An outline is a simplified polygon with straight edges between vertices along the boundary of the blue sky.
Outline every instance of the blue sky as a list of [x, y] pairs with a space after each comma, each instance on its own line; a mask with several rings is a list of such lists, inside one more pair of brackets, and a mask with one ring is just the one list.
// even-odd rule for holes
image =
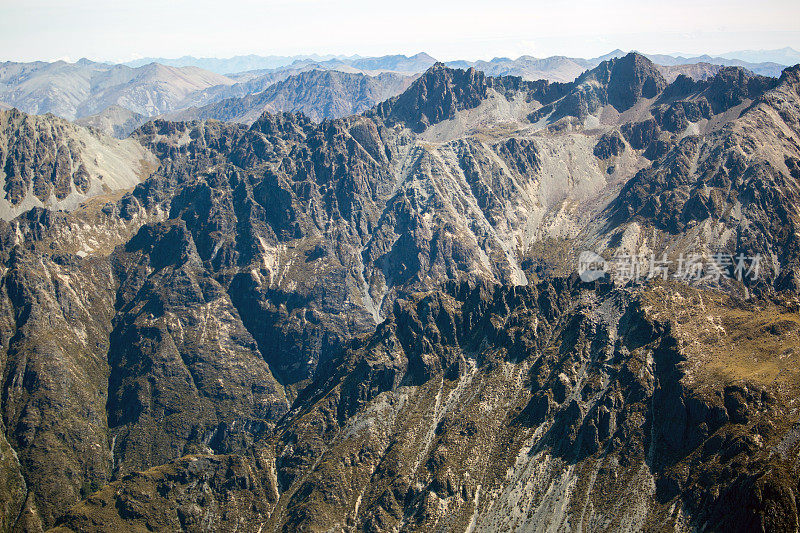
[[497, 56], [548, 55], [597, 56], [617, 48], [654, 53], [719, 53], [743, 49], [769, 49], [790, 46], [800, 50], [800, 1], [784, 0], [762, 2], [684, 0], [655, 2], [624, 0], [555, 2], [510, 0], [445, 2], [406, 0], [387, 2], [313, 0], [131, 1], [0, 0], [0, 60], [69, 59], [88, 58], [119, 61], [146, 56], [176, 57], [186, 55], [221, 57], [252, 53], [264, 55], [314, 53], [376, 55], [425, 51], [440, 59], [487, 59]]

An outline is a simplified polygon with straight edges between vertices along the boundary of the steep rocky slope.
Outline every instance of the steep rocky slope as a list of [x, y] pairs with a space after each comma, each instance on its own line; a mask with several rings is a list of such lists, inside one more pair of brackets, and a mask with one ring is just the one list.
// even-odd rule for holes
[[[691, 128], [692, 121], [684, 113], [707, 97], [711, 109], [727, 106], [742, 110], [738, 118], [705, 135], [661, 135], [644, 149], [659, 155], [652, 165], [637, 173], [625, 186], [609, 210], [610, 220], [628, 231], [629, 250], [666, 248], [673, 252], [703, 251], [709, 254], [723, 250], [733, 255], [762, 256], [761, 280], [772, 279], [779, 288], [796, 290], [800, 276], [797, 238], [798, 200], [797, 180], [800, 176], [800, 129], [797, 118], [800, 107], [800, 68], [793, 67], [785, 70], [777, 83], [747, 76], [725, 69], [697, 96], [660, 105], [654, 119], [663, 129], [680, 131], [683, 126]], [[718, 81], [721, 75], [730, 81], [723, 90]], [[653, 229], [650, 238], [644, 236]], [[774, 88], [765, 92], [765, 86]]]
[[[454, 287], [449, 294], [429, 293], [400, 306], [372, 337], [356, 343], [331, 378], [308, 390], [310, 407], [299, 408], [276, 438], [278, 476], [288, 487], [266, 525], [279, 530], [298, 523], [320, 530], [349, 526], [357, 530], [452, 530], [495, 531], [504, 529], [683, 530], [700, 525], [712, 530], [794, 528], [798, 520], [792, 501], [797, 475], [777, 452], [785, 442], [786, 419], [797, 383], [790, 376], [781, 381], [790, 387], [778, 396], [765, 382], [740, 382], [733, 370], [709, 380], [710, 371], [686, 345], [681, 329], [655, 319], [654, 314], [680, 299], [684, 312], [697, 313], [696, 302], [709, 296], [665, 287], [642, 293], [577, 286], [570, 281], [509, 290]], [[780, 309], [777, 321], [792, 324], [783, 342], [796, 343], [797, 315]], [[711, 392], [688, 382], [681, 366], [688, 364], [699, 379], [712, 381]], [[716, 321], [729, 310], [726, 304], [699, 312]], [[739, 350], [753, 349], [756, 343], [739, 342]], [[755, 310], [742, 309], [740, 315], [755, 319]], [[780, 366], [790, 372], [793, 364], [787, 361]]]
[[[217, 473], [203, 476], [207, 515], [216, 524], [238, 521], [244, 530], [478, 531], [572, 529], [600, 531], [793, 530], [799, 523], [793, 496], [798, 475], [788, 453], [797, 437], [786, 416], [798, 387], [792, 361], [780, 360], [780, 350], [797, 344], [798, 315], [787, 308], [772, 306], [768, 319], [754, 306], [677, 286], [664, 285], [641, 291], [582, 285], [571, 279], [515, 289], [452, 284], [446, 291], [421, 294], [400, 303], [373, 335], [354, 342], [329, 377], [310, 386], [260, 456], [242, 475], [230, 470], [227, 484]], [[215, 459], [199, 456], [170, 464], [171, 477], [155, 470], [120, 480], [68, 512], [60, 521], [64, 530], [91, 530], [161, 524], [197, 525], [183, 517], [200, 512], [185, 479]], [[758, 352], [762, 364], [778, 363], [779, 387], [700, 356], [706, 349], [723, 359], [726, 339], [719, 327], [738, 337], [737, 350]], [[277, 491], [254, 506], [215, 507], [220, 498], [241, 502], [235, 492], [249, 485], [245, 499], [267, 488]], [[779, 340], [782, 347], [756, 348], [760, 342]], [[708, 327], [694, 326], [693, 316], [701, 315]]]
[[[98, 198], [66, 214], [37, 208], [0, 225], [3, 396], [0, 485], [8, 526], [34, 531], [54, 526], [74, 530], [138, 529], [347, 530], [731, 530], [796, 528], [797, 440], [793, 417], [799, 318], [793, 280], [797, 184], [798, 67], [787, 69], [778, 81], [727, 68], [704, 82], [680, 77], [670, 84], [647, 58], [634, 54], [604, 62], [572, 83], [532, 82], [433, 65], [403, 93], [362, 115], [316, 123], [300, 114], [265, 114], [249, 126], [217, 122], [147, 122], [130, 137], [159, 160], [159, 168], [120, 198]], [[588, 247], [604, 254], [693, 249], [766, 254], [773, 263], [758, 280], [720, 282], [581, 283], [574, 274], [577, 253]]]
[[54, 116], [28, 116], [14, 109], [9, 111], [0, 111], [0, 177], [2, 181], [2, 196], [0, 200], [0, 218], [10, 219], [34, 206], [47, 206], [51, 208], [73, 209], [88, 198], [118, 190], [131, 188], [150, 174], [157, 164], [156, 157], [134, 140], [119, 141], [74, 125]]

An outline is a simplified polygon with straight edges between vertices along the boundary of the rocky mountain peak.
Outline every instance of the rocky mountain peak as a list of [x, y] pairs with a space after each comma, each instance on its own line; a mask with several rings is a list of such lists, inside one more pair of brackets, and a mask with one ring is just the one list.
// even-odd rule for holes
[[632, 52], [620, 58], [611, 59], [602, 63], [590, 73], [596, 79], [607, 86], [608, 102], [621, 112], [628, 109], [640, 98], [653, 98], [668, 85], [665, 79], [654, 63], [644, 56], [635, 52]]
[[450, 68], [438, 61], [423, 74], [402, 94], [381, 104], [376, 108], [375, 113], [390, 122], [404, 123], [417, 132], [424, 131], [428, 126], [454, 117], [457, 111], [477, 107], [487, 96], [489, 82], [483, 73], [472, 68], [466, 70]]
[[436, 62], [435, 58], [434, 58], [425, 52], [420, 52], [410, 57], [410, 59], [421, 60], [428, 60]]
[[664, 91], [669, 85], [657, 66], [645, 56], [632, 52], [622, 57], [614, 58], [603, 61], [596, 67], [583, 73], [572, 83], [561, 85], [558, 91], [549, 90], [554, 96], [564, 94], [559, 101], [545, 106], [531, 117], [537, 119], [549, 115], [549, 121], [553, 122], [567, 116], [571, 116], [583, 119], [598, 112], [603, 106], [610, 105], [620, 112], [630, 109], [636, 102], [643, 98], [649, 99], [654, 98]]
[[772, 78], [757, 75], [741, 67], [724, 67], [715, 76], [708, 81], [708, 87], [704, 92], [715, 113], [740, 104], [746, 99], [753, 99], [759, 96], [769, 89], [775, 86], [776, 80]]
[[789, 84], [796, 85], [800, 84], [800, 63], [795, 65], [784, 69], [779, 79], [779, 84]]

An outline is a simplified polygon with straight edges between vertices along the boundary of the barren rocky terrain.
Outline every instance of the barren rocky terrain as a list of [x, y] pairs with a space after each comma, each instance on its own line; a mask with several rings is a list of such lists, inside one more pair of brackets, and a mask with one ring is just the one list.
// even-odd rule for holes
[[[5, 110], [0, 149], [7, 204], [25, 206], [0, 220], [0, 363], [3, 385], [0, 443], [0, 529], [30, 531], [186, 530], [295, 531], [795, 531], [799, 526], [797, 397], [800, 153], [800, 66], [786, 68], [777, 79], [730, 66], [698, 76], [669, 75], [644, 56], [633, 53], [606, 60], [569, 82], [533, 81], [434, 64], [398, 94], [358, 114], [317, 122], [301, 113], [264, 113], [250, 124], [158, 119], [142, 124], [123, 142], [55, 118]], [[581, 280], [576, 271], [584, 249], [605, 257], [695, 254], [762, 257], [759, 276], [707, 276], [694, 280], [663, 278]], [[81, 202], [66, 202], [81, 186]]]

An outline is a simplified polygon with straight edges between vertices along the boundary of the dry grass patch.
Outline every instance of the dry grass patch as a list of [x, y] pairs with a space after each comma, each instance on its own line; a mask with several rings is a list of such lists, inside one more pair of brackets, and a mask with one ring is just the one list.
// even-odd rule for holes
[[686, 358], [684, 365], [686, 384], [703, 391], [718, 391], [727, 385], [744, 384], [764, 389], [788, 402], [800, 394], [800, 315], [796, 299], [777, 299], [773, 301], [740, 300], [718, 292], [693, 288], [679, 283], [657, 284], [642, 295], [646, 309], [654, 318], [669, 322]]

